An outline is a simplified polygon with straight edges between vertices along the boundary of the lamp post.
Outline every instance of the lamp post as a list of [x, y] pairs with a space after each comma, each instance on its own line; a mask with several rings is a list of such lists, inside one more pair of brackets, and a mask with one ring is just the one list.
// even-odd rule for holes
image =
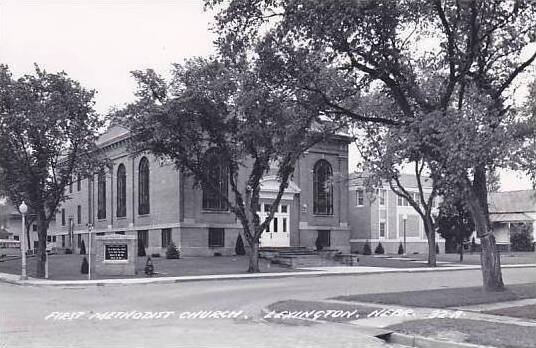
[[89, 258], [88, 265], [88, 280], [91, 280], [91, 261], [92, 241], [92, 236], [91, 232], [93, 227], [93, 224], [89, 223], [87, 224], [88, 232], [88, 260]]
[[404, 255], [407, 255], [406, 238], [406, 223], [408, 218], [407, 214], [404, 214], [403, 217], [403, 233], [404, 251]]
[[23, 280], [27, 280], [27, 274], [26, 267], [27, 269], [26, 250], [26, 240], [25, 235], [26, 237], [25, 228], [25, 217], [28, 210], [28, 208], [24, 201], [20, 204], [19, 209], [20, 214], [21, 212], [22, 220], [22, 226], [21, 233], [22, 231], [21, 250], [22, 261], [21, 275], [20, 279]]

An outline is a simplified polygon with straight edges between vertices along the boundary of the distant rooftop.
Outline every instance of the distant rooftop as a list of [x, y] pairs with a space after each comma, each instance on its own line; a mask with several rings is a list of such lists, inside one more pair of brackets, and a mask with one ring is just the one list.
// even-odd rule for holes
[[[349, 186], [352, 187], [359, 186], [363, 185], [365, 179], [368, 173], [360, 172], [354, 172], [349, 175]], [[409, 188], [418, 188], [417, 181], [415, 175], [409, 174], [400, 174], [400, 180], [403, 186]], [[432, 188], [432, 180], [423, 175], [422, 182], [424, 188]], [[388, 185], [387, 181], [385, 181], [385, 185], [389, 186]]]
[[520, 190], [518, 191], [494, 192], [488, 194], [489, 213], [505, 213], [528, 212], [536, 212], [536, 190]]

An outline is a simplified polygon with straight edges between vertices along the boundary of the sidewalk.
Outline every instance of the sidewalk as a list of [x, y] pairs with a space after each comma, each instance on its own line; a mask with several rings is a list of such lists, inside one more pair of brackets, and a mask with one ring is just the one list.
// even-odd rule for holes
[[[0, 273], [0, 281], [18, 285], [43, 286], [59, 286], [63, 287], [80, 286], [128, 285], [137, 284], [166, 284], [197, 281], [231, 280], [252, 279], [266, 279], [296, 277], [335, 276], [345, 276], [390, 273], [412, 273], [435, 272], [448, 272], [462, 270], [475, 270], [480, 269], [479, 265], [458, 265], [454, 266], [436, 268], [432, 267], [412, 268], [388, 268], [359, 266], [349, 267], [325, 267], [305, 268], [301, 270], [284, 272], [263, 273], [249, 274], [251, 273], [204, 275], [169, 277], [127, 278], [106, 279], [94, 280], [48, 280], [33, 278], [26, 280], [21, 280], [19, 275], [4, 273]], [[518, 264], [516, 265], [503, 265], [502, 268], [536, 268], [536, 264]]]

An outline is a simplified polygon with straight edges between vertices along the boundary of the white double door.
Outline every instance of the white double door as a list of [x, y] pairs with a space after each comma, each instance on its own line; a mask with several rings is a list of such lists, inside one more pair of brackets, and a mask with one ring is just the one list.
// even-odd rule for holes
[[[274, 215], [274, 216], [267, 229], [261, 234], [260, 245], [262, 247], [286, 247], [290, 246], [290, 206], [287, 204], [280, 204]], [[261, 223], [265, 220], [268, 215], [271, 208], [271, 203], [262, 203], [259, 215]]]

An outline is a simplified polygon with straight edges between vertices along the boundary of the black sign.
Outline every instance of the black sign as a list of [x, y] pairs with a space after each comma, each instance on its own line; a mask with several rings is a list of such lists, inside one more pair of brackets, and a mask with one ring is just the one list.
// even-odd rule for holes
[[128, 248], [126, 244], [114, 244], [110, 245], [105, 245], [105, 260], [128, 260]]

